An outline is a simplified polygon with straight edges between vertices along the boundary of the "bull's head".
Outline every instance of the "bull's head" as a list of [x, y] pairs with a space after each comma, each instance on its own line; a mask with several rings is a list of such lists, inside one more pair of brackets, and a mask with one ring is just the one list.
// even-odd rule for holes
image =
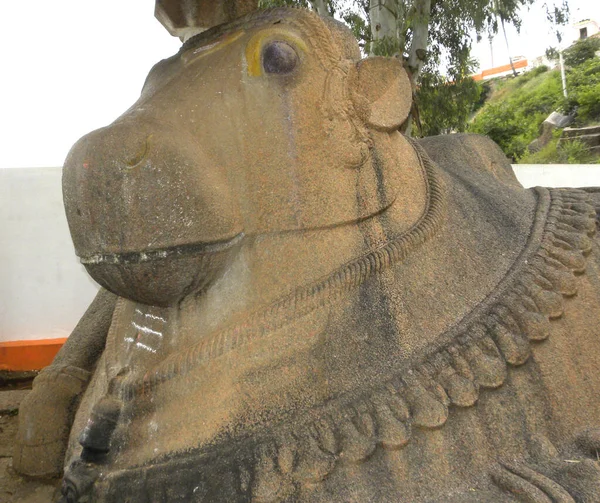
[[336, 22], [324, 20], [306, 10], [278, 9], [256, 13], [198, 35], [187, 41], [178, 54], [157, 64], [150, 73], [138, 101], [111, 125], [88, 134], [75, 145], [66, 160], [63, 183], [67, 216], [77, 253], [95, 280], [116, 294], [149, 304], [169, 305], [205, 288], [220, 274], [248, 236], [323, 228], [355, 222], [383, 211], [399, 196], [403, 158], [396, 131], [408, 114], [411, 94], [409, 81], [398, 59], [376, 58], [360, 59], [359, 48], [350, 33]]

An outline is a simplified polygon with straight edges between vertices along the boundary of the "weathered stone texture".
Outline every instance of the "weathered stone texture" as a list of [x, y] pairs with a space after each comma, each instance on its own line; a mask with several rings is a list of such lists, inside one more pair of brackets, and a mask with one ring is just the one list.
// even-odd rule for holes
[[[600, 303], [600, 266], [596, 233], [599, 192], [573, 189], [522, 189], [498, 146], [484, 137], [462, 135], [411, 140], [397, 132], [410, 110], [410, 84], [399, 59], [361, 58], [348, 30], [303, 10], [277, 9], [249, 15], [191, 38], [175, 56], [154, 66], [139, 101], [112, 124], [83, 137], [71, 150], [64, 169], [65, 206], [76, 250], [91, 275], [104, 287], [54, 366], [39, 375], [22, 416], [16, 460], [22, 471], [36, 474], [65, 465], [64, 501], [141, 502], [146, 501], [365, 502], [591, 502], [600, 501], [600, 341], [597, 328]], [[54, 399], [45, 397], [49, 387], [61, 389]]]

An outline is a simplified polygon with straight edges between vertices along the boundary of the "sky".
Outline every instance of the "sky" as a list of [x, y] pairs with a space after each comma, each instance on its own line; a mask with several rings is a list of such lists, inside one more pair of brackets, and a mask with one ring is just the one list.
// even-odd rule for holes
[[[136, 100], [148, 72], [154, 63], [177, 52], [181, 42], [169, 34], [153, 16], [153, 0], [112, 0], [94, 1], [72, 0], [30, 0], [5, 3], [0, 19], [0, 168], [61, 166], [70, 148], [76, 140], [88, 132], [111, 123]], [[510, 27], [508, 33], [512, 56], [534, 57], [543, 54], [547, 46], [556, 45], [542, 10], [543, 1], [539, 0], [531, 11], [523, 13], [523, 24], [520, 36]], [[600, 0], [570, 0], [572, 18], [577, 20], [590, 17], [600, 22]], [[488, 40], [474, 46], [473, 55], [480, 60], [480, 69], [491, 68], [491, 52]], [[503, 38], [500, 34], [493, 42], [494, 65], [507, 64], [508, 56]]]
[[71, 146], [86, 133], [110, 123], [129, 107], [138, 97], [147, 74], [154, 63], [177, 52], [181, 44], [177, 38], [171, 36], [153, 16], [153, 0], [29, 0], [4, 3], [0, 22], [0, 168], [61, 166]]
[[[511, 57], [524, 56], [529, 59], [542, 56], [549, 47], [558, 47], [558, 42], [555, 33], [546, 19], [544, 1], [537, 0], [529, 9], [523, 9], [521, 13], [522, 25], [519, 34], [514, 27], [507, 25], [507, 35]], [[471, 55], [480, 62], [480, 71], [509, 63], [509, 55], [503, 35], [501, 31], [493, 39], [491, 48], [487, 37], [479, 43], [474, 44]], [[571, 19], [570, 23], [561, 29], [563, 35], [562, 48], [566, 47], [572, 43], [578, 36], [570, 24], [588, 18], [600, 23], [600, 0], [569, 0], [570, 15]], [[553, 5], [552, 0], [548, 0], [549, 5]]]

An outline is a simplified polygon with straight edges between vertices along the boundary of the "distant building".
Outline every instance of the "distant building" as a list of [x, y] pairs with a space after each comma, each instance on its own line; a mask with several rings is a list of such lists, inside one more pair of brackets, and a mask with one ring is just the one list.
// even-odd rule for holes
[[[478, 74], [472, 76], [473, 79], [477, 81], [486, 80], [506, 76], [512, 74], [512, 68], [510, 64], [504, 65], [485, 70]], [[530, 69], [529, 67], [528, 60], [523, 56], [519, 56], [511, 58], [514, 67], [517, 74], [521, 74]]]
[[529, 60], [529, 66], [527, 70], [529, 70], [542, 66], [546, 66], [550, 68], [554, 67], [556, 62], [550, 61], [546, 55], [542, 55], [537, 57], [536, 57]]
[[572, 26], [573, 30], [573, 41], [582, 40], [591, 37], [595, 37], [599, 36], [600, 32], [600, 28], [597, 22], [590, 19], [586, 19], [573, 24]]

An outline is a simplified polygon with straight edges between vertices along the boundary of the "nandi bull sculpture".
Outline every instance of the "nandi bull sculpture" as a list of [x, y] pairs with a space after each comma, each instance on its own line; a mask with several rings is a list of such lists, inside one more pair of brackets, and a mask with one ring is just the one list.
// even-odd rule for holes
[[304, 10], [277, 9], [250, 14], [190, 38], [177, 55], [154, 66], [138, 101], [114, 123], [82, 138], [69, 153], [64, 170], [65, 205], [76, 251], [90, 273], [103, 287], [52, 366], [41, 373], [22, 408], [15, 468], [30, 475], [56, 475], [64, 469], [63, 501], [138, 502], [280, 502], [600, 502], [600, 341], [598, 323], [600, 300], [599, 249], [595, 239], [597, 192], [571, 189], [522, 189], [500, 149], [483, 137], [459, 135], [412, 141], [398, 132], [411, 106], [410, 84], [398, 59], [361, 58], [356, 42], [344, 27]]

